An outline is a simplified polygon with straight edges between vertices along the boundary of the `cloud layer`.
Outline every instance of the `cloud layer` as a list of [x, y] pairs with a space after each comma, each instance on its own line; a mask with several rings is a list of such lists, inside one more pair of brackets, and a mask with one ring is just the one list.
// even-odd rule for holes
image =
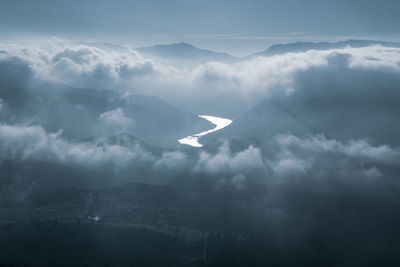
[[184, 68], [167, 64], [154, 58], [146, 58], [128, 47], [122, 50], [102, 49], [92, 46], [75, 44], [64, 40], [54, 40], [44, 44], [32, 45], [1, 43], [0, 48], [3, 52], [0, 59], [15, 57], [24, 62], [36, 78], [49, 81], [65, 83], [73, 86], [116, 90], [122, 92], [139, 92], [159, 96], [179, 104], [191, 102], [185, 106], [190, 106], [195, 98], [202, 105], [228, 94], [237, 101], [242, 98], [241, 104], [249, 106], [257, 101], [260, 97], [264, 98], [277, 91], [289, 94], [297, 89], [296, 78], [298, 73], [315, 69], [324, 69], [334, 65], [341, 64], [351, 71], [359, 71], [372, 70], [399, 73], [400, 49], [376, 46], [359, 48], [350, 48], [315, 51], [311, 50], [303, 53], [291, 53], [269, 57], [258, 57], [241, 60], [235, 63], [213, 62], [205, 63], [193, 68]]
[[[115, 50], [73, 43], [63, 40], [55, 40], [36, 45], [0, 43], [1, 102], [0, 153], [4, 170], [11, 161], [22, 166], [36, 162], [55, 163], [63, 173], [67, 169], [85, 172], [85, 177], [92, 177], [103, 171], [105, 176], [120, 183], [136, 179], [163, 182], [183, 175], [213, 177], [217, 187], [228, 186], [241, 190], [255, 183], [266, 184], [285, 181], [294, 177], [315, 177], [345, 179], [355, 177], [362, 179], [391, 179], [397, 175], [399, 163], [399, 143], [394, 132], [381, 130], [382, 123], [391, 123], [398, 114], [398, 108], [393, 102], [399, 95], [400, 49], [378, 46], [302, 52], [266, 57], [247, 58], [234, 63], [210, 62], [191, 68], [169, 65], [156, 59], [145, 57], [130, 48]], [[132, 93], [144, 93], [169, 99], [174, 102], [211, 112], [210, 106], [221, 108], [228, 114], [242, 114], [244, 110], [255, 107], [262, 101], [266, 101], [268, 118], [261, 112], [252, 116], [259, 121], [243, 118], [248, 123], [235, 136], [239, 143], [229, 139], [215, 142], [213, 147], [207, 147], [203, 150], [188, 150], [184, 147], [174, 148], [151, 147], [135, 135], [141, 131], [136, 115], [149, 112], [154, 118], [153, 109], [139, 109], [149, 103], [156, 106], [162, 105], [149, 99], [136, 100], [129, 97]], [[78, 89], [72, 94], [58, 95], [60, 84], [76, 87], [89, 87], [114, 91], [119, 93]], [[367, 115], [369, 120], [358, 124], [348, 119]], [[162, 139], [161, 131], [143, 133]], [[35, 169], [30, 178], [41, 180]], [[161, 112], [170, 115], [171, 109], [167, 108]], [[68, 105], [61, 101], [61, 95], [67, 99]], [[19, 170], [10, 177], [21, 175]], [[38, 90], [44, 83], [46, 90]], [[164, 125], [161, 119], [156, 125]], [[246, 135], [245, 130], [255, 135]]]

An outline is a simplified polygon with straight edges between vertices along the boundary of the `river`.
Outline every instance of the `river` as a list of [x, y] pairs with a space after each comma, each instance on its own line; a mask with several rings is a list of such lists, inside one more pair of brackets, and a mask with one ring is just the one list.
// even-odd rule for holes
[[208, 130], [209, 131], [204, 131], [200, 133], [188, 136], [184, 138], [178, 140], [179, 143], [192, 146], [195, 147], [202, 147], [203, 145], [198, 142], [199, 138], [213, 132], [220, 130], [224, 128], [232, 123], [232, 120], [231, 120], [224, 118], [212, 116], [204, 115], [199, 115], [199, 117], [203, 118], [209, 121], [215, 125], [215, 128]]

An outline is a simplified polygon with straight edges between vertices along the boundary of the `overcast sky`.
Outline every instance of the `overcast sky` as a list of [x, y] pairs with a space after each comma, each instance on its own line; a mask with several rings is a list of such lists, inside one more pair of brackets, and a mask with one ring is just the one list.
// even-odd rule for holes
[[337, 0], [333, 1], [319, 0], [305, 0], [301, 1], [289, 0], [248, 0], [244, 1], [232, 0], [199, 1], [183, 0], [156, 0], [136, 1], [120, 0], [116, 1], [98, 0], [75, 1], [69, 0], [36, 0], [0, 0], [0, 33], [3, 39], [25, 36], [44, 35], [90, 40], [128, 43], [138, 46], [159, 43], [185, 41], [217, 50], [228, 50], [238, 53], [261, 49], [273, 43], [287, 42], [298, 39], [309, 40], [355, 38], [364, 37], [394, 40], [398, 37], [400, 26], [400, 0]]

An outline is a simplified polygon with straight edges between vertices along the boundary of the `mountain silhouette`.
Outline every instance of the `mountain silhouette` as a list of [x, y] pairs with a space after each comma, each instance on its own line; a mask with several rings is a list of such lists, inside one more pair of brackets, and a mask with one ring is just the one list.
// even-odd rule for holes
[[332, 42], [299, 42], [284, 44], [279, 44], [273, 45], [264, 51], [253, 54], [252, 56], [269, 56], [283, 54], [291, 52], [305, 52], [309, 50], [320, 50], [337, 49], [344, 48], [349, 46], [353, 48], [357, 48], [370, 46], [377, 45], [389, 47], [400, 47], [400, 44], [396, 43], [379, 41], [363, 40], [355, 40], [351, 39], [349, 40], [336, 42], [330, 43]]
[[192, 45], [187, 43], [181, 42], [182, 43], [177, 43], [162, 45], [156, 45], [148, 47], [137, 48], [136, 51], [146, 56], [155, 57], [162, 60], [174, 65], [182, 67], [194, 67], [200, 64], [206, 63], [212, 61], [216, 61], [229, 63], [234, 62], [239, 59], [235, 57], [226, 53], [215, 52], [210, 50], [202, 49], [196, 47]]

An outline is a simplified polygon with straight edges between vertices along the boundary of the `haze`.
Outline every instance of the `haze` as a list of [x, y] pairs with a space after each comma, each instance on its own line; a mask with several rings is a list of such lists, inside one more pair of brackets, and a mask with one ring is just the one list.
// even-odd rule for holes
[[311, 266], [398, 266], [400, 262], [399, 240], [400, 108], [400, 5], [398, 1], [111, 1], [0, 1], [0, 265], [25, 266]]

